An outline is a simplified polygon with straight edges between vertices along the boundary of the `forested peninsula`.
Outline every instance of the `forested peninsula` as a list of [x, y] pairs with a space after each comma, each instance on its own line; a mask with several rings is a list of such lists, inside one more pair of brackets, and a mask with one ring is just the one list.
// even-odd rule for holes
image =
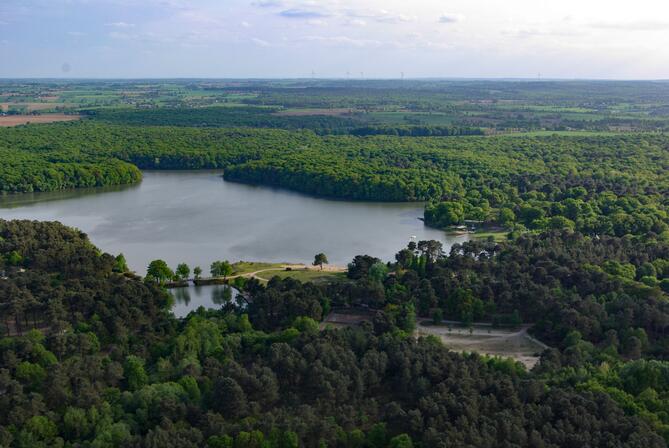
[[467, 220], [508, 228], [537, 229], [575, 229], [586, 233], [616, 235], [653, 233], [660, 234], [668, 229], [667, 204], [669, 157], [669, 138], [662, 134], [622, 134], [614, 136], [479, 137], [319, 136], [308, 130], [190, 128], [163, 126], [120, 126], [89, 122], [0, 129], [0, 192], [49, 191], [80, 187], [128, 184], [141, 180], [140, 169], [223, 169], [226, 180], [280, 187], [325, 197], [379, 201], [429, 201], [425, 214], [426, 223], [439, 228], [459, 224]]

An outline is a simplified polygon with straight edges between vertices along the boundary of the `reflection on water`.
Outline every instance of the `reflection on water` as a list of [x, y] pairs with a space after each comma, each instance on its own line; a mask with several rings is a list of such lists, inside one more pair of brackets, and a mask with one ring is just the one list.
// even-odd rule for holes
[[100, 194], [134, 190], [139, 188], [139, 184], [130, 184], [128, 185], [122, 185], [98, 187], [71, 189], [61, 191], [43, 192], [35, 192], [16, 194], [0, 195], [0, 207], [10, 209], [20, 207], [29, 206], [33, 204], [75, 199], [88, 196], [102, 195]]
[[189, 288], [177, 288], [170, 290], [173, 296], [176, 304], [181, 304], [187, 307], [190, 304], [191, 300]]
[[206, 286], [194, 286], [170, 289], [169, 292], [174, 298], [174, 304], [172, 311], [176, 317], [180, 318], [184, 317], [201, 306], [208, 309], [218, 309], [228, 304], [233, 304], [241, 307], [243, 303], [237, 300], [239, 293], [236, 289], [226, 285], [208, 285]]
[[186, 263], [192, 268], [199, 266], [205, 270], [216, 260], [311, 263], [316, 253], [325, 252], [331, 264], [346, 265], [358, 254], [369, 254], [388, 261], [413, 238], [417, 240], [437, 239], [443, 242], [446, 250], [454, 243], [466, 240], [468, 236], [451, 236], [440, 230], [428, 228], [418, 219], [423, 213], [423, 203], [387, 203], [336, 201], [311, 197], [288, 191], [227, 182], [222, 179], [220, 172], [144, 172], [144, 179], [140, 185], [48, 193], [33, 193], [0, 197], [0, 218], [58, 221], [81, 230], [102, 250], [115, 255], [123, 252], [131, 269], [143, 276], [150, 261], [161, 258], [173, 269], [180, 263]]

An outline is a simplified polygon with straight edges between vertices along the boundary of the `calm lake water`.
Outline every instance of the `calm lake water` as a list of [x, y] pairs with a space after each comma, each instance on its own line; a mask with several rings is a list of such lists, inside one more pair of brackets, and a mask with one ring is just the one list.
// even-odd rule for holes
[[369, 254], [385, 260], [394, 260], [394, 254], [408, 243], [411, 237], [440, 240], [448, 248], [452, 243], [465, 241], [467, 237], [447, 235], [441, 231], [425, 227], [418, 218], [422, 216], [423, 204], [354, 202], [320, 199], [284, 190], [225, 182], [219, 173], [209, 171], [183, 172], [145, 172], [143, 181], [137, 186], [106, 189], [91, 189], [52, 193], [22, 194], [0, 198], [0, 218], [57, 221], [83, 230], [100, 249], [115, 255], [123, 252], [131, 269], [144, 276], [149, 261], [162, 258], [173, 268], [182, 261], [193, 267], [199, 265], [207, 273], [214, 260], [310, 263], [317, 252], [325, 252], [331, 264], [346, 265], [356, 254]]
[[223, 285], [209, 285], [205, 286], [193, 286], [181, 288], [175, 288], [167, 291], [174, 297], [174, 304], [172, 308], [173, 313], [176, 317], [180, 318], [184, 317], [201, 306], [205, 308], [220, 308], [228, 302], [234, 302], [239, 305], [237, 301], [238, 293], [236, 289]]

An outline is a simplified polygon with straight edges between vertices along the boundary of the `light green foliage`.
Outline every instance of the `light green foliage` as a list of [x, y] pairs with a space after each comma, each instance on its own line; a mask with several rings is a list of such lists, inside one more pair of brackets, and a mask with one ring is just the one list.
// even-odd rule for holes
[[391, 448], [413, 448], [413, 444], [411, 438], [406, 434], [402, 434], [391, 438], [389, 446]]
[[428, 206], [425, 211], [425, 218], [432, 226], [444, 228], [447, 227], [462, 224], [465, 218], [465, 213], [463, 204], [458, 202], [448, 201], [438, 203], [432, 206]]
[[170, 269], [165, 261], [161, 260], [153, 260], [149, 265], [147, 269], [147, 278], [149, 278], [160, 283], [163, 283], [170, 280], [174, 277], [174, 272]]
[[42, 366], [27, 361], [23, 361], [16, 368], [16, 378], [23, 382], [29, 387], [34, 389], [41, 388], [47, 376], [47, 371]]
[[233, 268], [231, 264], [227, 261], [216, 261], [211, 264], [210, 272], [213, 277], [227, 277], [233, 273]]
[[221, 349], [222, 345], [222, 337], [221, 330], [216, 323], [209, 320], [198, 317], [189, 319], [183, 332], [176, 338], [176, 349], [177, 353], [180, 358], [194, 357], [203, 359]]
[[297, 329], [301, 332], [314, 333], [318, 331], [318, 323], [313, 319], [309, 317], [301, 316], [296, 318], [292, 326]]
[[182, 263], [178, 265], [176, 270], [175, 273], [178, 278], [183, 280], [184, 279], [188, 279], [188, 278], [190, 274], [190, 270], [189, 266], [185, 263]]
[[372, 265], [369, 269], [369, 278], [374, 281], [378, 283], [382, 283], [388, 274], [388, 268], [386, 264], [382, 262], [377, 262]]
[[609, 274], [631, 280], [634, 280], [636, 277], [636, 270], [635, 266], [629, 263], [621, 263], [614, 261], [607, 261], [603, 263], [602, 268]]
[[141, 388], [148, 383], [148, 376], [144, 367], [144, 360], [134, 355], [131, 355], [126, 358], [124, 365], [124, 375], [129, 389], [134, 391]]
[[126, 260], [123, 254], [119, 254], [119, 255], [115, 257], [115, 263], [114, 270], [117, 272], [124, 273], [129, 271]]

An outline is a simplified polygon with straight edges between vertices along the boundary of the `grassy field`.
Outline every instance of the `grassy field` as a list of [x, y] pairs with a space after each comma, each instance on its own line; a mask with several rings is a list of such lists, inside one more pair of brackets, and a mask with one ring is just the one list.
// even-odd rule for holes
[[256, 262], [250, 262], [240, 261], [232, 265], [233, 269], [233, 275], [242, 275], [264, 270], [271, 269], [279, 269], [283, 267], [286, 263], [278, 263]]
[[315, 270], [295, 270], [291, 271], [283, 271], [269, 272], [260, 274], [261, 277], [266, 278], [277, 276], [283, 279], [286, 278], [293, 278], [302, 282], [324, 282], [341, 281], [346, 279], [346, 274], [342, 272], [316, 271]]
[[472, 238], [481, 239], [486, 239], [490, 237], [493, 237], [495, 241], [506, 241], [507, 239], [508, 231], [501, 230], [499, 231], [478, 231], [472, 234], [471, 233]]

